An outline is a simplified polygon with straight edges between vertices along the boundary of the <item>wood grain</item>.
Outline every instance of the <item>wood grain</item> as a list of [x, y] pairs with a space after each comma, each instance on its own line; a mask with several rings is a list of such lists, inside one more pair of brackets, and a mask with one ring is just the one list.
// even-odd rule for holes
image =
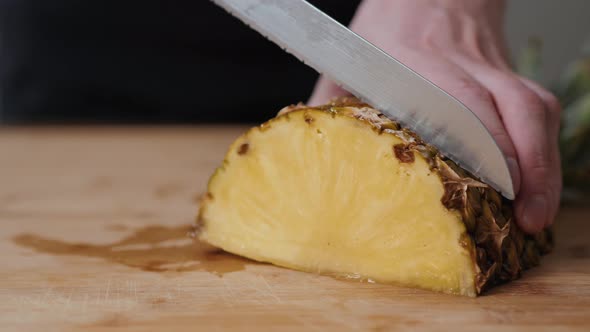
[[344, 281], [255, 263], [196, 244], [188, 237], [197, 208], [197, 202], [210, 174], [221, 160], [227, 146], [245, 128], [219, 127], [170, 127], [166, 128], [22, 128], [0, 129], [0, 331], [185, 331], [248, 330], [335, 331], [363, 330], [374, 331], [406, 330], [507, 331], [590, 331], [590, 207], [563, 207], [557, 224], [557, 250], [542, 261], [542, 266], [525, 273], [522, 279], [495, 289], [476, 299], [445, 295], [393, 286]]

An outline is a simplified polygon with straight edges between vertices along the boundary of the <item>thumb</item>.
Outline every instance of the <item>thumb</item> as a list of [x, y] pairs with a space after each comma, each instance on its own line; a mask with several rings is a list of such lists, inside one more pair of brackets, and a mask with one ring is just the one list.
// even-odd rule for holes
[[334, 83], [330, 80], [323, 76], [321, 76], [317, 83], [311, 96], [307, 104], [313, 106], [322, 105], [328, 103], [332, 99], [336, 97], [349, 96], [350, 94], [345, 90], [341, 88]]

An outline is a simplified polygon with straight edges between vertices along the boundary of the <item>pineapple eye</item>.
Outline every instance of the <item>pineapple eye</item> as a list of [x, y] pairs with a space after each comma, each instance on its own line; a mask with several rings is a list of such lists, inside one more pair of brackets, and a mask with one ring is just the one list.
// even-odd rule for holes
[[242, 144], [241, 144], [237, 151], [238, 155], [244, 155], [248, 152], [249, 148], [249, 144], [248, 143], [244, 143]]

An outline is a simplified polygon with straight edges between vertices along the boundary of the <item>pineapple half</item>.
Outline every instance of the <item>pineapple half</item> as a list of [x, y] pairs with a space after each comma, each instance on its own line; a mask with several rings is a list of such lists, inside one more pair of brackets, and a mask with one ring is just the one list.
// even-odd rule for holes
[[534, 237], [526, 235], [517, 228], [512, 217], [512, 205], [489, 186], [477, 180], [423, 141], [415, 134], [389, 119], [371, 107], [353, 98], [343, 98], [321, 107], [308, 107], [301, 104], [283, 109], [276, 118], [250, 130], [232, 144], [221, 167], [212, 176], [203, 199], [196, 226], [199, 239], [223, 250], [255, 260], [303, 271], [396, 284], [448, 293], [475, 296], [490, 286], [519, 277], [522, 270], [537, 264], [540, 255], [548, 252], [552, 244], [550, 231], [546, 231]]

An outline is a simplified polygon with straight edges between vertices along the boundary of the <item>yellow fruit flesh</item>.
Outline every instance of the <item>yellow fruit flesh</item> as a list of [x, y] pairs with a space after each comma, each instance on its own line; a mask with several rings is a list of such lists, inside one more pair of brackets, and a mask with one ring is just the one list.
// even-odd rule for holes
[[264, 130], [254, 129], [233, 144], [222, 167], [214, 174], [209, 186], [211, 197], [205, 204], [201, 213], [203, 229], [199, 238], [227, 251], [256, 260], [305, 271], [349, 277], [359, 277], [385, 283], [392, 283], [444, 292], [475, 296], [475, 264], [471, 256], [473, 245], [467, 236], [459, 214], [445, 208], [440, 201], [444, 191], [440, 177], [431, 171], [425, 159], [415, 152], [415, 162], [403, 163], [395, 157], [393, 146], [404, 142], [392, 134], [379, 134], [367, 123], [345, 116], [336, 116], [320, 111], [298, 111], [276, 119]]

